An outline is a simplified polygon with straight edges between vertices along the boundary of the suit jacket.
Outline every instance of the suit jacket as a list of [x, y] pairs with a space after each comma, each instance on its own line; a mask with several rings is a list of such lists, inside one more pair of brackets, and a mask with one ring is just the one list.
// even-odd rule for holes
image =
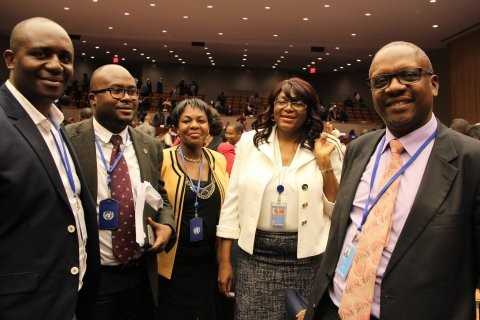
[[[98, 183], [96, 150], [95, 143], [95, 136], [92, 118], [67, 126], [66, 130], [76, 151], [85, 174], [87, 183], [93, 199], [97, 200]], [[155, 189], [162, 191], [159, 175], [162, 162], [162, 150], [156, 140], [130, 127], [129, 132], [140, 169], [141, 180], [150, 182]], [[149, 206], [145, 204], [144, 213], [144, 229], [146, 234], [147, 217], [150, 217], [159, 223], [171, 226], [173, 230], [172, 236], [166, 247], [167, 251], [172, 247], [175, 241], [175, 226], [173, 217], [173, 213], [164, 192], [161, 192], [164, 200], [164, 208], [157, 212]], [[157, 304], [158, 286], [158, 278], [155, 254], [146, 253], [148, 276], [154, 300]]]
[[68, 233], [68, 227], [76, 223], [60, 176], [52, 156], [41, 134], [29, 116], [4, 84], [0, 89], [0, 320], [55, 319], [72, 320], [79, 299], [82, 304], [87, 302], [83, 298], [86, 293], [94, 289], [99, 266], [98, 233], [94, 203], [87, 190], [87, 185], [78, 164], [78, 160], [62, 128], [61, 131], [73, 160], [81, 185], [81, 199], [84, 211], [87, 231], [87, 267], [82, 290], [78, 292], [79, 279], [78, 274], [71, 274], [71, 268], [79, 265], [78, 242], [77, 233]]
[[[455, 320], [474, 319], [474, 293], [478, 276], [480, 251], [480, 169], [480, 142], [448, 129], [439, 122], [438, 135], [435, 141], [414, 202], [385, 272], [381, 286], [380, 319], [405, 320], [415, 320], [444, 319]], [[321, 266], [317, 273], [309, 303], [306, 319], [314, 319], [314, 311], [318, 303], [329, 291], [350, 220], [352, 204], [360, 179], [376, 147], [385, 131], [379, 130], [361, 137], [352, 142], [347, 149], [340, 188], [333, 214], [332, 224], [327, 247]]]

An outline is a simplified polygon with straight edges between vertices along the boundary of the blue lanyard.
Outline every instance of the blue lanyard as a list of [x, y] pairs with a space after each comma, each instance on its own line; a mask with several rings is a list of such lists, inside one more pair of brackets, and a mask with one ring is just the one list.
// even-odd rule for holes
[[[123, 155], [124, 151], [125, 151], [126, 147], [118, 153], [117, 157], [114, 159], [113, 164], [109, 166], [106, 160], [102, 149], [99, 143], [99, 139], [97, 135], [95, 135], [95, 143], [98, 150], [100, 154], [102, 162], [107, 173], [107, 184], [110, 190], [111, 188], [111, 175], [115, 169]], [[126, 140], [125, 144], [125, 146], [127, 142]]]
[[360, 232], [367, 219], [369, 214], [372, 209], [377, 203], [382, 196], [396, 179], [405, 172], [418, 157], [423, 151], [437, 136], [437, 132], [436, 131], [430, 135], [418, 149], [414, 154], [387, 182], [384, 186], [379, 192], [375, 198], [371, 199], [371, 194], [376, 176], [382, 152], [385, 142], [385, 135], [382, 139], [378, 149], [371, 178], [370, 185], [369, 193], [366, 204], [363, 210], [362, 216], [362, 220], [358, 230]]
[[[199, 167], [198, 182], [196, 188], [190, 177], [186, 174], [188, 181], [189, 179], [190, 184], [190, 188], [195, 194], [195, 201], [194, 205], [195, 213], [195, 217], [199, 216], [198, 215], [198, 208], [199, 204], [198, 199], [198, 195], [201, 189], [201, 173], [203, 165], [203, 157], [202, 155], [201, 160]], [[180, 146], [179, 149], [179, 153], [181, 157], [183, 165], [184, 164], [186, 163], [182, 148]]]
[[[72, 170], [70, 164], [70, 163], [64, 141], [61, 134], [60, 130], [56, 125], [51, 122], [54, 127], [58, 133], [60, 137], [60, 141], [61, 143], [59, 144], [55, 135], [51, 129], [50, 131], [54, 139], [55, 145], [62, 162], [64, 168], [66, 172], [69, 184], [72, 191], [75, 196], [76, 194], [76, 188]], [[60, 150], [60, 145], [61, 144], [62, 148]]]

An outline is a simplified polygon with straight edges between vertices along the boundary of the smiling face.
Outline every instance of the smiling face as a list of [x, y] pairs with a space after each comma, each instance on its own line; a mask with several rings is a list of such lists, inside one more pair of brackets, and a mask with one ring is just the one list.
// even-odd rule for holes
[[[119, 99], [113, 98], [109, 91], [95, 93], [89, 93], [90, 103], [94, 111], [96, 120], [106, 128], [115, 133], [122, 131], [133, 119], [138, 105], [138, 95], [130, 95], [126, 93]], [[90, 92], [108, 88], [131, 89], [135, 89], [136, 85], [133, 76], [123, 67], [116, 65], [106, 65], [96, 70], [92, 76]]]
[[209, 133], [209, 126], [207, 114], [203, 110], [187, 105], [179, 117], [177, 132], [182, 144], [184, 144], [190, 147], [201, 148], [204, 144], [205, 140]]
[[299, 134], [302, 130], [302, 126], [305, 122], [307, 114], [307, 105], [303, 108], [294, 107], [295, 103], [292, 104], [292, 101], [297, 101], [295, 95], [291, 95], [289, 99], [284, 92], [280, 92], [275, 100], [273, 114], [275, 122], [277, 126], [277, 130], [288, 135], [295, 136]]
[[35, 107], [49, 105], [55, 100], [59, 98], [63, 93], [66, 82], [70, 79], [73, 74], [73, 67], [74, 51], [72, 43], [66, 31], [54, 22], [43, 19], [30, 19], [29, 22], [25, 23], [19, 28], [14, 29], [12, 33], [11, 46], [12, 48], [4, 52], [4, 56], [7, 67], [10, 71], [10, 81]]
[[[400, 83], [398, 79], [394, 77], [388, 85], [382, 89], [372, 89], [372, 98], [376, 111], [382, 118], [389, 129], [395, 136], [400, 137], [411, 132], [427, 123], [430, 119], [432, 115], [433, 103], [433, 97], [438, 95], [438, 77], [434, 75], [423, 74], [418, 81], [406, 84]], [[370, 79], [381, 74], [399, 72], [397, 71], [413, 68], [421, 68], [426, 71], [431, 71], [431, 66], [426, 56], [422, 52], [411, 46], [399, 44], [385, 47], [378, 52], [373, 61], [370, 70]]]

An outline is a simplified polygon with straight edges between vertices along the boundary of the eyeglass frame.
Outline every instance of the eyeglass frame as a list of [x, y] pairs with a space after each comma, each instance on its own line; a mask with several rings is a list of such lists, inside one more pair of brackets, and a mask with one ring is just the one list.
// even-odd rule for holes
[[[138, 88], [125, 88], [113, 87], [109, 87], [107, 88], [96, 90], [92, 90], [90, 91], [91, 93], [96, 94], [103, 93], [108, 91], [110, 95], [113, 99], [119, 100], [124, 98], [127, 93], [129, 97], [138, 98], [140, 94]], [[112, 90], [122, 90], [122, 95], [119, 97], [117, 97], [112, 94]], [[129, 90], [135, 90], [136, 92], [136, 94], [131, 94], [127, 92]]]
[[[280, 101], [277, 98], [274, 102], [274, 105], [278, 105], [282, 108], [286, 108], [289, 105], [294, 109], [298, 111], [305, 110], [308, 108], [308, 105], [304, 102], [300, 100], [296, 101], [287, 100], [283, 101], [282, 102], [286, 103], [283, 105], [279, 104]], [[300, 104], [301, 107], [295, 107], [294, 104]]]
[[[416, 67], [418, 68], [405, 68], [396, 72], [390, 73], [383, 73], [371, 78], [369, 78], [366, 80], [368, 87], [372, 90], [383, 90], [390, 86], [392, 79], [395, 78], [402, 84], [405, 85], [409, 85], [417, 82], [420, 81], [423, 75], [431, 75], [429, 76], [435, 75], [432, 71], [426, 70], [420, 67]], [[418, 79], [413, 81], [409, 81], [403, 82], [406, 80], [402, 80], [399, 76], [402, 72], [410, 71], [414, 70], [420, 73], [420, 75]], [[372, 85], [372, 80], [377, 77], [379, 77], [380, 76], [387, 76], [388, 80], [385, 86], [377, 88], [376, 87]]]

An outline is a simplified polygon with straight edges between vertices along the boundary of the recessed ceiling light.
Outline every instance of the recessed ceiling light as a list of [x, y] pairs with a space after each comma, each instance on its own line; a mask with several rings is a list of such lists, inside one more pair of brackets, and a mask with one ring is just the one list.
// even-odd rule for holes
[[209, 9], [212, 9], [213, 7], [213, 5], [207, 5], [208, 10]]
[[314, 61], [313, 61], [309, 64], [314, 65], [317, 63]]
[[371, 16], [372, 14], [368, 12], [363, 15], [367, 16]]
[[86, 43], [87, 41], [86, 40], [82, 40], [82, 43]]
[[206, 55], [210, 55], [211, 53], [210, 52], [206, 52]]
[[115, 53], [114, 57], [118, 57], [117, 53], [116, 55]]
[[318, 58], [316, 59], [320, 61], [324, 59], [322, 57], [318, 57]]
[[276, 69], [276, 66], [274, 65], [271, 67], [274, 69]]
[[436, 0], [429, 0], [430, 3], [436, 3]]
[[169, 53], [174, 53], [174, 51], [173, 50], [169, 50]]
[[248, 49], [244, 48], [246, 49], [243, 49], [244, 52], [248, 52]]
[[310, 63], [309, 65], [308, 63], [307, 67], [311, 67]]
[[243, 22], [244, 21], [247, 21], [248, 19], [248, 17], [242, 17]]
[[288, 51], [284, 51], [285, 54], [288, 54], [290, 52]]
[[273, 37], [278, 37], [278, 34], [273, 34]]
[[113, 27], [111, 26], [108, 27], [109, 30], [113, 30]]
[[125, 61], [127, 59], [124, 57], [120, 60]]
[[133, 48], [132, 51], [137, 51], [137, 49], [135, 48]]
[[185, 15], [184, 14], [183, 19], [189, 19], [189, 16]]
[[325, 55], [328, 56], [331, 54], [328, 52], [326, 52]]
[[215, 66], [215, 63], [210, 64], [213, 66]]
[[242, 63], [241, 67], [245, 67], [244, 63], [243, 65]]
[[280, 63], [282, 61], [280, 60], [276, 60], [277, 63]]
[[223, 32], [219, 32], [218, 34], [219, 36], [223, 36], [224, 33]]
[[345, 65], [350, 66], [351, 66], [351, 63], [348, 63]]
[[180, 57], [176, 54], [175, 53], [174, 58], [177, 58]]
[[353, 37], [356, 37], [358, 35], [355, 33], [351, 33], [352, 38]]
[[155, 7], [157, 5], [155, 3], [151, 3], [149, 4], [151, 7]]
[[247, 58], [242, 58], [242, 61], [247, 61]]
[[141, 56], [144, 56], [144, 53], [140, 53]]
[[335, 72], [337, 72], [339, 70], [335, 68], [335, 69], [332, 70]]
[[356, 59], [357, 62], [361, 62], [361, 59]]
[[435, 24], [431, 26], [434, 28], [438, 28], [440, 26], [436, 24]]
[[163, 29], [162, 32], [163, 33], [167, 33], [167, 30]]
[[249, 56], [247, 54], [243, 54], [244, 58], [245, 57]]
[[340, 47], [335, 47], [336, 50], [340, 50]]
[[179, 61], [183, 61], [183, 59], [182, 58], [178, 58]]
[[95, 49], [100, 49], [100, 47], [99, 46], [95, 46]]
[[182, 61], [182, 64], [186, 64], [186, 62], [184, 61]]
[[284, 56], [280, 56], [281, 59], [284, 59]]
[[71, 9], [68, 7], [64, 7], [64, 11], [65, 10], [67, 11]]
[[92, 0], [92, 2], [97, 3], [99, 1], [97, 0]]
[[84, 52], [82, 52], [81, 55], [84, 56], [87, 54]]
[[292, 48], [295, 46], [292, 44], [290, 44], [289, 47]]
[[157, 61], [154, 59], [152, 59], [152, 62], [155, 63]]
[[163, 47], [166, 48], [169, 46], [165, 44], [164, 43]]
[[306, 70], [307, 68], [306, 67], [302, 67], [302, 70]]
[[266, 11], [267, 10], [270, 10], [272, 8], [269, 6], [265, 6]]
[[128, 43], [124, 42], [126, 43], [123, 43], [124, 46], [128, 46]]
[[302, 20], [305, 21], [309, 21], [309, 18], [307, 17], [303, 17]]
[[374, 55], [370, 54], [367, 56], [371, 57]]
[[126, 16], [130, 16], [130, 13], [128, 12], [124, 12], [125, 17]]
[[110, 51], [106, 51], [106, 54], [110, 54]]
[[324, 6], [325, 8], [329, 8], [332, 6], [329, 4], [325, 4]]
[[343, 69], [345, 67], [341, 66], [340, 65], [340, 69]]
[[95, 57], [93, 56], [89, 57], [92, 59], [95, 59]]
[[148, 57], [147, 55], [146, 59], [150, 59], [149, 55]]

